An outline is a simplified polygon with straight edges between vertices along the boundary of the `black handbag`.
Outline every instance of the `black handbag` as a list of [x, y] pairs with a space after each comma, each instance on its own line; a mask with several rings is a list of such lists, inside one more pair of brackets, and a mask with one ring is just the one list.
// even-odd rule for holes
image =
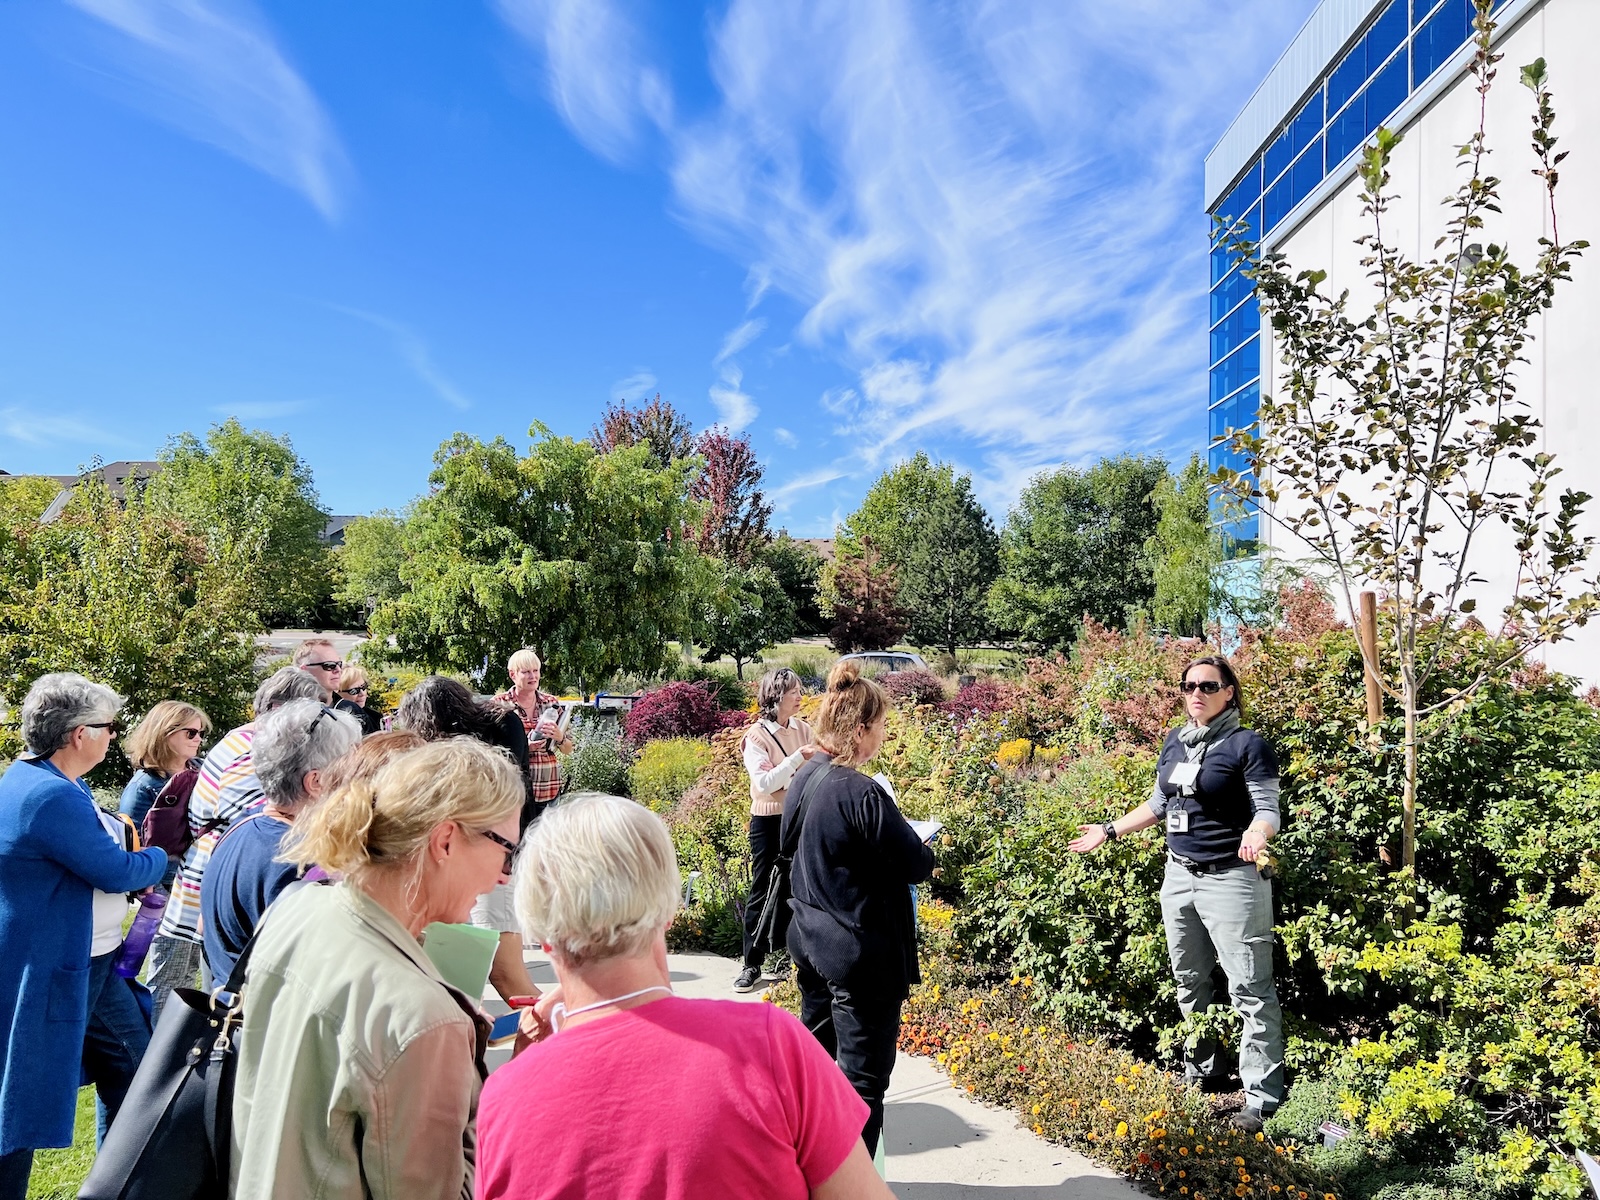
[[79, 1200], [226, 1200], [229, 1188], [232, 1103], [244, 1009], [242, 989], [248, 962], [260, 931], [260, 925], [239, 956], [225, 986], [210, 994], [191, 988], [173, 989], [123, 1104], [78, 1194]]
[[771, 869], [765, 901], [757, 922], [756, 945], [765, 944], [775, 951], [784, 949], [790, 912], [789, 901], [792, 896], [790, 873], [811, 795], [815, 785], [833, 769], [834, 763], [830, 760], [821, 764], [806, 782], [798, 799], [790, 837], [784, 839]]

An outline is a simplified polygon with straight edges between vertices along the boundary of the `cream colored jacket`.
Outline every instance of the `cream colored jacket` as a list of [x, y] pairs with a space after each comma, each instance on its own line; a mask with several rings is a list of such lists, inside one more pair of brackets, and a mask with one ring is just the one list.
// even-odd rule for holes
[[393, 916], [356, 888], [343, 885], [304, 887], [272, 906], [247, 968], [243, 1033], [234, 1099], [230, 1198], [236, 1200], [471, 1200], [474, 1186], [476, 1110], [482, 1083], [482, 1029], [473, 1002], [444, 983], [419, 944]]

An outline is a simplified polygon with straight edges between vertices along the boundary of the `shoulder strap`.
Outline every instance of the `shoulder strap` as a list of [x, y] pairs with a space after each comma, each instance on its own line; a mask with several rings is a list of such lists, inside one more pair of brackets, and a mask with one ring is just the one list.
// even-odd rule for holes
[[811, 797], [819, 780], [829, 774], [836, 766], [831, 760], [822, 764], [805, 783], [798, 798], [793, 826], [789, 836], [784, 839], [780, 847], [780, 853], [791, 860], [798, 849], [798, 844]]

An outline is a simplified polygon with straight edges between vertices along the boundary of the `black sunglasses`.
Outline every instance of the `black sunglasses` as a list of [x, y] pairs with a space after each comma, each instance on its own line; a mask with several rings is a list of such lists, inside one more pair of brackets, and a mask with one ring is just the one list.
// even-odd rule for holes
[[502, 873], [508, 875], [513, 873], [516, 854], [520, 848], [517, 844], [504, 838], [491, 830], [480, 831], [483, 836], [501, 847], [505, 850], [505, 854]]
[[367, 693], [370, 687], [366, 684], [362, 684], [342, 690], [341, 694], [346, 695], [353, 695], [361, 693]]
[[105, 729], [110, 731], [112, 735], [119, 735], [124, 731], [124, 727], [121, 722], [115, 721], [92, 723], [86, 723], [81, 727], [92, 729]]
[[337, 719], [337, 711], [326, 705], [322, 705], [318, 713], [307, 726], [305, 730], [305, 736], [309, 737], [315, 730], [319, 722], [325, 717], [333, 717]]
[[1185, 680], [1179, 684], [1180, 691], [1186, 695], [1198, 691], [1206, 695], [1215, 695], [1226, 686], [1230, 686], [1214, 680], [1192, 681]]
[[337, 660], [332, 661], [310, 662], [303, 664], [301, 669], [313, 667], [329, 670], [341, 670], [344, 666], [344, 662]]

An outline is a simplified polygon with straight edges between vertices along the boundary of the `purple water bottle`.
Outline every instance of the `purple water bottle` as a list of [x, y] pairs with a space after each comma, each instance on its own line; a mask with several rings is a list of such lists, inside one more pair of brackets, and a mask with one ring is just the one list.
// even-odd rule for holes
[[143, 967], [149, 948], [158, 929], [168, 897], [157, 889], [146, 894], [140, 899], [140, 907], [126, 935], [113, 968], [117, 974], [125, 978], [135, 978]]

